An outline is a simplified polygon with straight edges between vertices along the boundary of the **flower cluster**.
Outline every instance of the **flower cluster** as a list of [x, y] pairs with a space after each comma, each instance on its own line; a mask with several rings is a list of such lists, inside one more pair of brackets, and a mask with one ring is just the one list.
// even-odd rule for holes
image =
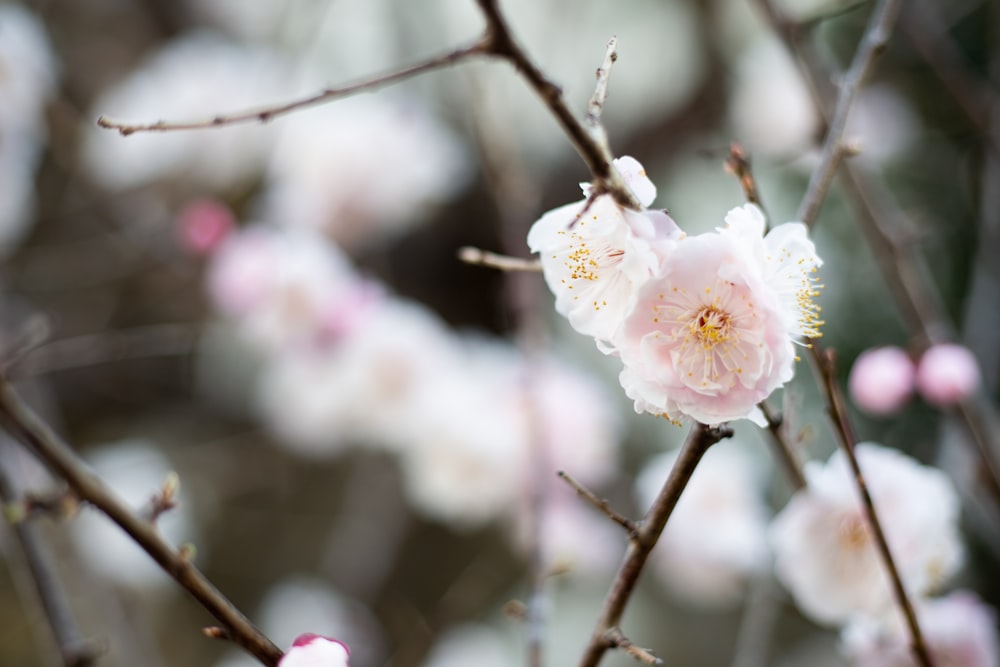
[[[623, 209], [610, 194], [599, 194], [546, 213], [529, 231], [528, 246], [540, 256], [546, 281], [556, 298], [556, 308], [577, 331], [594, 337], [602, 351], [619, 356], [624, 366], [619, 379], [638, 412], [649, 412], [675, 420], [684, 416], [710, 425], [742, 418], [762, 420], [756, 405], [793, 376], [796, 338], [818, 336], [819, 309], [812, 300], [818, 293], [814, 272], [821, 263], [802, 223], [786, 223], [766, 232], [766, 221], [760, 209], [751, 203], [729, 211], [724, 228], [688, 237], [664, 211]], [[651, 204], [657, 191], [638, 162], [625, 156], [614, 163], [643, 206]]]

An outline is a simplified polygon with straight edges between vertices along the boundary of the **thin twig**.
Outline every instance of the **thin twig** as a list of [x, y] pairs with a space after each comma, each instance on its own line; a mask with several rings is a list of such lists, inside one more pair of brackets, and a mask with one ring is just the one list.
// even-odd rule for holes
[[634, 644], [626, 637], [622, 633], [619, 628], [614, 628], [607, 633], [608, 640], [612, 643], [613, 647], [618, 649], [640, 662], [649, 665], [662, 665], [663, 661], [654, 655], [647, 649], [639, 647]]
[[708, 448], [722, 439], [733, 435], [729, 427], [710, 427], [697, 423], [691, 430], [663, 487], [644, 517], [634, 538], [630, 540], [629, 548], [606, 597], [598, 620], [589, 642], [579, 663], [579, 667], [596, 667], [607, 650], [616, 646], [615, 640], [621, 633], [619, 625], [626, 606], [632, 594], [649, 555], [656, 544], [670, 516], [698, 463]]
[[542, 268], [540, 261], [526, 259], [495, 253], [470, 246], [465, 246], [458, 249], [458, 256], [461, 261], [468, 264], [485, 266], [503, 271], [540, 272]]
[[800, 460], [796, 455], [788, 439], [783, 416], [774, 412], [765, 401], [757, 405], [764, 415], [771, 438], [772, 448], [776, 457], [779, 461], [793, 490], [798, 490], [806, 487], [807, 483]]
[[598, 194], [609, 193], [622, 207], [638, 210], [643, 208], [612, 164], [613, 157], [609, 146], [580, 122], [566, 104], [560, 87], [548, 79], [545, 75], [531, 60], [514, 38], [498, 6], [497, 0], [477, 0], [487, 23], [486, 39], [489, 52], [508, 61], [519, 73], [549, 108], [572, 144], [586, 164], [593, 177], [593, 191]]
[[601, 132], [606, 143], [606, 134], [601, 121], [604, 105], [607, 99], [611, 68], [618, 58], [617, 49], [617, 38], [613, 37], [608, 41], [604, 60], [601, 67], [596, 70], [596, 84], [594, 93], [588, 105], [588, 111], [585, 119], [592, 132]]
[[843, 136], [846, 129], [848, 118], [862, 84], [872, 69], [878, 57], [886, 48], [903, 0], [880, 0], [871, 17], [849, 68], [841, 80], [836, 106], [828, 127], [818, 166], [812, 173], [806, 193], [798, 210], [797, 219], [810, 227], [814, 224], [820, 208], [844, 154]]
[[557, 474], [563, 480], [572, 488], [575, 490], [578, 495], [586, 500], [599, 511], [626, 530], [631, 539], [637, 539], [638, 535], [638, 527], [636, 523], [614, 510], [610, 505], [607, 500], [601, 498], [585, 487], [564, 471], [560, 470]]
[[[13, 522], [13, 531], [21, 548], [25, 566], [61, 657], [64, 667], [87, 667], [95, 663], [101, 651], [94, 642], [84, 639], [69, 603], [68, 597], [60, 582], [50, 557], [44, 546], [36, 524], [33, 520], [33, 516], [29, 511], [21, 520]], [[0, 456], [0, 501], [6, 504], [14, 502], [18, 494], [6, 458]]]
[[170, 121], [162, 120], [150, 123], [132, 123], [114, 120], [102, 115], [97, 120], [98, 127], [117, 130], [123, 137], [138, 132], [159, 132], [206, 129], [246, 123], [265, 123], [292, 112], [365, 91], [372, 90], [402, 81], [420, 74], [452, 65], [468, 58], [484, 54], [487, 46], [482, 39], [472, 44], [425, 60], [398, 70], [339, 87], [329, 87], [303, 98], [279, 104], [227, 114], [217, 115], [210, 118], [190, 121]]
[[766, 220], [771, 221], [764, 206], [752, 171], [750, 158], [740, 144], [733, 142], [730, 146], [730, 151], [724, 164], [726, 170], [736, 176], [748, 202], [755, 204], [764, 213]]
[[871, 528], [879, 555], [890, 578], [895, 599], [903, 614], [911, 639], [911, 649], [918, 664], [924, 667], [934, 667], [913, 606], [906, 591], [885, 535], [854, 450], [858, 441], [844, 407], [843, 396], [837, 383], [835, 367], [835, 356], [832, 351], [825, 352], [818, 341], [813, 341], [811, 348], [813, 357], [822, 381], [822, 388], [828, 412], [838, 438], [839, 444], [849, 463], [868, 524]]
[[79, 498], [95, 506], [121, 527], [164, 571], [172, 577], [221, 623], [230, 639], [253, 655], [265, 666], [275, 667], [283, 652], [257, 629], [185, 556], [189, 552], [183, 549], [176, 550], [164, 539], [152, 524], [144, 520], [125, 503], [98, 477], [89, 469], [55, 433], [30, 410], [4, 378], [0, 375], [0, 422], [8, 433], [36, 455], [58, 476], [67, 482]]

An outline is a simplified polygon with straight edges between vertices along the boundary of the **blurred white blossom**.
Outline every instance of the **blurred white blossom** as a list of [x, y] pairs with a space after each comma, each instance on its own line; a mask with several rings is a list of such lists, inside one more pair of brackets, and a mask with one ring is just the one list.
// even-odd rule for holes
[[[768, 562], [766, 531], [769, 512], [763, 500], [764, 475], [739, 442], [724, 442], [709, 449], [700, 462], [677, 504], [651, 558], [651, 564], [662, 579], [676, 593], [701, 606], [711, 607], [732, 605], [742, 599], [748, 579], [765, 568]], [[653, 503], [676, 461], [678, 452], [672, 451], [657, 456], [646, 464], [636, 480], [636, 494], [644, 510]]]
[[405, 231], [424, 218], [431, 207], [443, 203], [460, 191], [471, 179], [471, 165], [458, 138], [436, 118], [414, 104], [403, 104], [385, 96], [350, 98], [297, 114], [293, 122], [283, 124], [269, 167], [269, 183], [265, 196], [266, 217], [275, 223], [321, 230], [344, 247], [370, 244]]
[[[808, 487], [797, 492], [773, 522], [770, 531], [776, 571], [802, 611], [820, 623], [840, 623], [859, 613], [878, 617], [893, 605], [893, 599], [886, 569], [879, 554], [845, 456], [838, 450], [825, 465], [810, 461], [805, 468]], [[959, 498], [949, 479], [939, 470], [921, 465], [900, 452], [870, 443], [857, 444], [856, 454], [900, 576], [910, 594], [921, 595], [937, 589], [961, 564], [963, 551], [958, 529]]]
[[19, 5], [0, 3], [0, 137], [0, 253], [4, 253], [28, 232], [35, 210], [35, 188], [34, 179], [47, 135], [44, 113], [45, 104], [53, 92], [57, 77], [56, 57], [42, 23], [27, 9]]
[[[997, 667], [1000, 663], [1000, 644], [998, 640], [996, 611], [982, 602], [973, 592], [961, 590], [940, 598], [916, 601], [915, 608], [923, 637], [935, 667]], [[916, 667], [911, 647], [909, 631], [900, 614], [896, 611], [887, 619], [874, 620], [865, 618], [854, 619], [842, 632], [842, 649], [856, 667]]]
[[479, 667], [507, 667], [517, 662], [517, 651], [506, 638], [496, 630], [486, 625], [469, 623], [451, 628], [444, 632], [432, 648], [422, 667], [468, 667], [472, 665]]

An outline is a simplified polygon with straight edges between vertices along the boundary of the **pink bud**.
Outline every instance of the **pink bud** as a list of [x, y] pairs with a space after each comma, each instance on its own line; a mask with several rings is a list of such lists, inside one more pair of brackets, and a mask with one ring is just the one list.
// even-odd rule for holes
[[940, 344], [932, 347], [923, 354], [918, 366], [916, 380], [919, 391], [927, 402], [939, 406], [948, 406], [965, 399], [977, 389], [980, 383], [980, 372], [976, 358], [966, 347], [955, 344]]
[[866, 412], [877, 415], [887, 415], [897, 411], [906, 403], [913, 391], [915, 370], [912, 362], [907, 354], [899, 347], [882, 347], [867, 350], [857, 358], [849, 376], [849, 390], [857, 406]]
[[223, 202], [213, 199], [202, 199], [189, 203], [179, 215], [177, 232], [182, 247], [196, 255], [207, 255], [217, 248], [235, 226], [235, 221], [232, 211]]
[[290, 648], [279, 662], [277, 667], [348, 667], [349, 649], [343, 642], [311, 633], [306, 633], [297, 637]]

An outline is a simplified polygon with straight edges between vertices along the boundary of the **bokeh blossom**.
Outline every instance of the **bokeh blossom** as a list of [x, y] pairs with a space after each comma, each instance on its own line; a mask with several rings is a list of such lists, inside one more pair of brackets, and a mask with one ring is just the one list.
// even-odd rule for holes
[[[790, 592], [801, 610], [820, 623], [840, 623], [859, 613], [876, 617], [892, 607], [893, 599], [886, 569], [879, 555], [844, 455], [838, 450], [826, 464], [808, 463], [805, 470], [809, 486], [797, 492], [771, 525], [770, 535], [777, 575]], [[921, 465], [900, 452], [870, 443], [857, 444], [855, 451], [900, 576], [911, 594], [923, 595], [939, 587], [961, 564], [963, 552], [958, 530], [959, 498], [949, 479], [939, 470]]]
[[[916, 611], [923, 636], [935, 667], [997, 667], [1000, 663], [1000, 644], [998, 640], [996, 611], [986, 605], [972, 592], [961, 590], [940, 598], [921, 600], [916, 603]], [[842, 648], [856, 667], [916, 667], [910, 643], [909, 631], [898, 612], [887, 618], [876, 621], [860, 618], [847, 625], [842, 632]]]
[[[763, 495], [764, 476], [746, 450], [733, 443], [724, 443], [710, 449], [703, 458], [679, 500], [659, 543], [651, 557], [651, 564], [666, 584], [679, 595], [703, 607], [727, 606], [740, 601], [748, 578], [766, 567], [768, 560], [766, 533], [768, 514]], [[677, 450], [657, 456], [646, 464], [636, 480], [637, 495], [643, 507], [651, 506], [677, 458]]]
[[931, 404], [939, 406], [949, 406], [967, 398], [978, 389], [980, 382], [980, 372], [977, 360], [968, 348], [955, 344], [939, 344], [928, 349], [921, 357], [916, 373], [916, 383], [921, 395]]
[[901, 409], [909, 399], [913, 392], [915, 372], [913, 363], [905, 351], [897, 347], [885, 346], [864, 351], [856, 360], [850, 372], [848, 383], [850, 393], [855, 403], [865, 412], [875, 415], [889, 415]]

